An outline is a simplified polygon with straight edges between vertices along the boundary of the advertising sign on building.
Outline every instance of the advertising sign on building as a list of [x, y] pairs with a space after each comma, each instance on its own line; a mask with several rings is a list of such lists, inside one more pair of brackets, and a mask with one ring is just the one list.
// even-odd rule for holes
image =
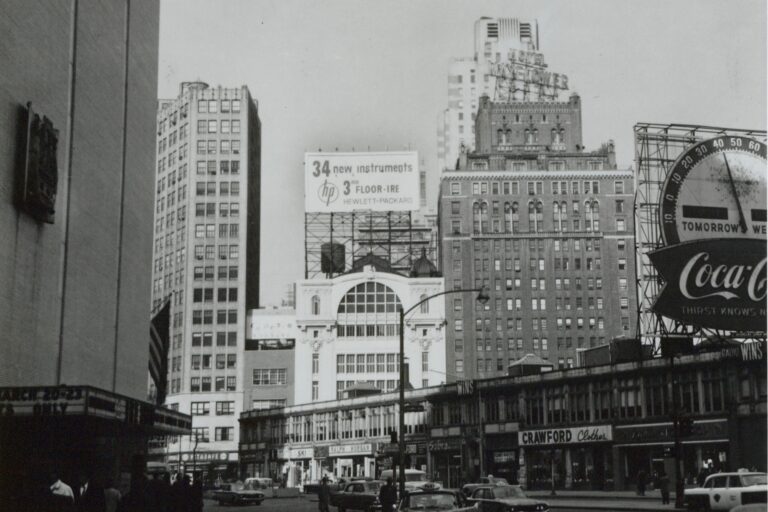
[[558, 445], [565, 444], [576, 444], [612, 441], [612, 425], [598, 425], [596, 426], [590, 426], [570, 428], [561, 428], [525, 431], [518, 432], [518, 442], [520, 446]]
[[371, 455], [374, 451], [374, 445], [367, 443], [362, 444], [346, 445], [333, 445], [328, 447], [328, 455], [332, 457], [342, 455], [346, 456], [353, 455]]
[[364, 210], [381, 211], [407, 211], [418, 210], [420, 205], [420, 195], [418, 155], [415, 151], [398, 152], [313, 153], [305, 153], [305, 211], [323, 213], [348, 212]]
[[697, 143], [681, 154], [669, 172], [662, 190], [659, 215], [665, 246], [648, 256], [666, 283], [653, 306], [654, 311], [675, 320], [702, 327], [741, 331], [764, 331], [766, 322], [766, 147], [762, 142], [743, 136], [720, 136]]

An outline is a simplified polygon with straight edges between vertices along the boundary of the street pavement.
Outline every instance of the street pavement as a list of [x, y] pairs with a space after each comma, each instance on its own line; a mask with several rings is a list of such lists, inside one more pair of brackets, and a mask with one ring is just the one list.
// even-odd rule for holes
[[[546, 491], [534, 491], [527, 493], [532, 497], [548, 502], [551, 509], [561, 512], [606, 511], [672, 512], [677, 510], [674, 506], [674, 495], [671, 504], [662, 506], [660, 494], [651, 492], [645, 497], [636, 496], [633, 492], [559, 491], [556, 496], [552, 496]], [[236, 510], [246, 512], [317, 512], [318, 508], [317, 497], [313, 495], [301, 495], [293, 498], [267, 498], [261, 505], [237, 506], [221, 506], [212, 500], [205, 500], [204, 512], [219, 512]], [[331, 507], [331, 512], [336, 512], [335, 508]]]

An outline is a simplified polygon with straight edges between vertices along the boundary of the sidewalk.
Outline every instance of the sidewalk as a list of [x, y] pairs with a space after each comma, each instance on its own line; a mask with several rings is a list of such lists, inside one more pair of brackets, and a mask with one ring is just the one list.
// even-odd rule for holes
[[550, 491], [538, 490], [526, 492], [528, 496], [548, 502], [552, 509], [565, 508], [585, 508], [597, 510], [636, 511], [663, 511], [667, 512], [685, 509], [674, 509], [674, 492], [670, 497], [670, 504], [666, 505], [662, 504], [659, 490], [645, 492], [645, 496], [638, 496], [634, 491], [588, 491], [558, 490], [553, 497]]

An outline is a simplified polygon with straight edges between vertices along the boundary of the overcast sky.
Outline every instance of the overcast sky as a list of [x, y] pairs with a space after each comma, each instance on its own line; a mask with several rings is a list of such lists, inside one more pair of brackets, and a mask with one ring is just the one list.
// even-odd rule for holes
[[306, 150], [416, 149], [430, 173], [436, 173], [436, 119], [447, 104], [447, 67], [452, 58], [473, 56], [473, 22], [482, 16], [534, 18], [539, 21], [540, 47], [552, 72], [567, 73], [571, 90], [581, 94], [584, 141], [589, 151], [609, 139], [615, 140], [619, 167], [634, 165], [633, 127], [636, 122], [699, 124], [764, 130], [766, 126], [766, 0], [538, 0], [532, 1], [432, 0], [161, 0], [159, 97], [175, 98], [181, 81], [199, 80], [228, 87], [247, 85], [258, 102], [262, 128], [262, 223], [261, 304], [279, 304], [289, 284], [304, 277], [303, 155]]

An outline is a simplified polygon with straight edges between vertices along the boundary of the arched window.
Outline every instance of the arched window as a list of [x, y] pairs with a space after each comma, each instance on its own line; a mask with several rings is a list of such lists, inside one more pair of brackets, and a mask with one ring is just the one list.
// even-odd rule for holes
[[526, 128], [524, 132], [525, 136], [525, 143], [528, 144], [532, 144], [533, 142], [533, 136], [531, 130], [530, 130]]
[[503, 144], [504, 142], [504, 133], [502, 129], [498, 129], [497, 132], [497, 144]]
[[536, 222], [535, 207], [532, 201], [528, 203], [528, 213], [529, 227], [529, 231], [533, 231], [533, 232], [537, 231], [536, 226]]
[[505, 141], [506, 143], [511, 144], [512, 142], [512, 134], [511, 129], [507, 128], [505, 131]]
[[473, 233], [480, 233], [480, 207], [479, 203], [473, 203]]
[[538, 143], [539, 138], [538, 137], [538, 129], [534, 129], [533, 132], [533, 143]]
[[508, 233], [512, 232], [512, 222], [511, 207], [509, 202], [505, 202], [504, 207], [504, 233]]
[[512, 227], [512, 232], [515, 233], [519, 232], [519, 206], [517, 202], [513, 202], [511, 207]]
[[348, 291], [339, 303], [337, 314], [337, 336], [342, 337], [374, 337], [395, 336], [399, 334], [399, 318], [398, 311], [402, 307], [398, 297], [393, 290], [383, 284], [375, 282], [365, 282], [357, 285]]
[[561, 231], [560, 209], [560, 205], [556, 200], [553, 204], [553, 225], [554, 231]]
[[483, 202], [480, 206], [480, 232], [489, 232], [488, 219], [488, 202]]
[[420, 301], [425, 301], [420, 304], [420, 313], [424, 314], [429, 313], [429, 302], [425, 300], [427, 299], [427, 295], [426, 294], [422, 294], [419, 298]]
[[560, 205], [560, 213], [561, 231], [565, 232], [568, 231], [567, 214], [567, 202], [563, 201]]
[[543, 204], [540, 200], [536, 205], [536, 232], [540, 231], [543, 227]]
[[314, 295], [311, 299], [311, 309], [312, 315], [319, 315], [320, 313], [320, 299], [318, 295]]

